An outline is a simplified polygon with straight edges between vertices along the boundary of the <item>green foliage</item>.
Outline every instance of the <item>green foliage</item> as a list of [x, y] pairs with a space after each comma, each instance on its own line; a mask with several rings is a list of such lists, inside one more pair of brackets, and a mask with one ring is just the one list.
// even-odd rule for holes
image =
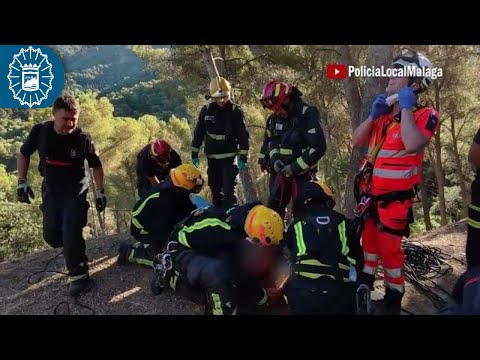
[[131, 88], [123, 88], [120, 92], [112, 93], [109, 97], [115, 107], [115, 116], [122, 116], [139, 117], [148, 114], [154, 115], [162, 119], [167, 119], [174, 114], [182, 117], [186, 116], [185, 102], [183, 94], [179, 90], [179, 86], [178, 81], [172, 81], [167, 83], [156, 80], [146, 82], [142, 82], [137, 84]]
[[41, 212], [37, 206], [26, 205], [22, 204], [0, 203], [0, 261], [24, 255], [32, 251], [46, 247], [42, 237], [42, 223]]

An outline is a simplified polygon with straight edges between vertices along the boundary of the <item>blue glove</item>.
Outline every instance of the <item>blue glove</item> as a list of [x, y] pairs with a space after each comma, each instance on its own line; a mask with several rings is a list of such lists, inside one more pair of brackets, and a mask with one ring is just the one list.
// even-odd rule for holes
[[417, 99], [417, 97], [412, 87], [408, 86], [403, 88], [398, 92], [400, 109], [413, 109]]
[[237, 162], [238, 168], [240, 172], [244, 170], [246, 167], [246, 162], [242, 160], [238, 160]]
[[390, 111], [390, 107], [386, 102], [386, 94], [384, 93], [379, 95], [378, 95], [375, 99], [372, 105], [372, 109], [370, 115], [370, 117], [374, 120], [381, 116], [381, 115], [389, 112]]
[[200, 164], [199, 158], [192, 158], [192, 164], [196, 167], [198, 168]]

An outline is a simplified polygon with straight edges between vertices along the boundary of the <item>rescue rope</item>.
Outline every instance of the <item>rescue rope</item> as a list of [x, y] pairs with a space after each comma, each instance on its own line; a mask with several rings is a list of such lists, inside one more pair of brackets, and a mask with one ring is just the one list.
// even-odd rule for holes
[[435, 288], [439, 289], [448, 298], [451, 294], [433, 280], [443, 276], [453, 271], [452, 266], [446, 261], [451, 257], [443, 252], [438, 248], [432, 246], [415, 244], [409, 241], [403, 241], [403, 247], [405, 255], [405, 267], [404, 274], [407, 280], [423, 293], [433, 304], [437, 310], [444, 306], [448, 300], [434, 292], [431, 285]]
[[[75, 298], [73, 304], [66, 301], [62, 301], [56, 305], [53, 311], [54, 315], [70, 315], [70, 305], [74, 305], [89, 310], [93, 316], [96, 312], [90, 307], [81, 303]], [[35, 284], [41, 281], [44, 277], [39, 277], [36, 281], [32, 281], [32, 277], [39, 274], [51, 273], [55, 273], [63, 275], [68, 276], [68, 273], [60, 271], [52, 270], [47, 270], [48, 266], [56, 259], [63, 254], [63, 250], [57, 254], [46, 262], [43, 269], [39, 271], [34, 272], [28, 277], [27, 282], [30, 286], [31, 285]], [[66, 304], [66, 313], [61, 313], [63, 314], [58, 313], [59, 307]]]

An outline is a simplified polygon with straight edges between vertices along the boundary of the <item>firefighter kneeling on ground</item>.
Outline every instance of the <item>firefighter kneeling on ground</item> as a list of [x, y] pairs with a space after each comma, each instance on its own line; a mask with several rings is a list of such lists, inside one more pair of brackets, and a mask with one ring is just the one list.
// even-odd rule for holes
[[260, 258], [254, 254], [264, 250], [270, 253], [281, 253], [280, 243], [283, 239], [283, 222], [279, 214], [257, 202], [225, 209], [212, 207], [207, 209], [198, 209], [177, 225], [177, 229], [172, 234], [165, 253], [157, 255], [155, 262], [157, 287], [152, 286], [152, 291], [157, 295], [166, 284], [181, 295], [195, 302], [205, 304], [205, 315], [230, 315], [237, 314], [241, 300], [249, 304], [254, 303], [259, 306], [268, 305], [269, 299], [267, 290], [263, 288], [258, 278], [250, 272], [249, 258]]
[[285, 286], [285, 294], [288, 303], [289, 313], [297, 315], [318, 314], [352, 314], [356, 312], [356, 269], [362, 262], [362, 253], [357, 224], [340, 213], [333, 210], [335, 203], [330, 189], [315, 182], [311, 182], [300, 188], [297, 200], [294, 206], [294, 219], [288, 230], [286, 237], [286, 245], [291, 255], [292, 273]]
[[131, 233], [137, 241], [134, 245], [127, 242], [121, 244], [119, 250], [118, 265], [125, 265], [129, 263], [135, 263], [152, 267], [154, 256], [163, 251], [168, 238], [177, 223], [190, 214], [197, 207], [190, 201], [190, 194], [200, 192], [204, 183], [200, 171], [191, 164], [184, 164], [170, 170], [169, 176], [159, 184], [152, 187], [150, 191], [135, 204], [131, 216]]
[[[412, 204], [416, 194], [415, 188], [420, 183], [424, 149], [433, 135], [437, 132], [440, 124], [438, 112], [432, 108], [417, 104], [417, 95], [426, 90], [432, 80], [427, 77], [390, 77], [385, 93], [377, 96], [372, 106], [371, 115], [355, 131], [353, 137], [354, 146], [360, 146], [368, 143], [368, 153], [361, 166], [359, 174], [356, 176], [354, 192], [359, 203], [355, 211], [356, 216], [366, 219], [362, 236], [362, 243], [364, 251], [365, 265], [360, 280], [373, 291], [376, 271], [381, 259], [386, 287], [383, 303], [385, 314], [400, 314], [402, 297], [404, 293], [404, 253], [401, 247], [401, 238], [409, 236], [409, 223], [413, 222]], [[392, 67], [397, 70], [427, 71], [433, 66], [426, 57], [410, 50], [396, 57], [393, 61]]]

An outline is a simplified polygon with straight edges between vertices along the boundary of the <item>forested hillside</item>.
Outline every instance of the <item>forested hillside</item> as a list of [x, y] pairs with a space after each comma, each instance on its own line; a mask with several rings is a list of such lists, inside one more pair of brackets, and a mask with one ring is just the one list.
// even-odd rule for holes
[[[79, 97], [82, 108], [79, 124], [92, 134], [105, 167], [108, 206], [105, 219], [99, 218], [92, 207], [85, 235], [89, 237], [104, 233], [120, 233], [126, 231], [129, 221], [129, 212], [135, 200], [135, 155], [144, 144], [157, 137], [164, 137], [178, 150], [184, 161], [190, 161], [190, 149], [193, 127], [208, 90], [209, 75], [199, 46], [131, 46], [113, 45], [65, 46], [51, 46], [61, 57], [67, 73], [65, 91]], [[358, 163], [358, 154], [352, 151], [352, 131], [368, 114], [374, 96], [383, 90], [387, 79], [349, 78], [345, 80], [327, 79], [325, 69], [330, 63], [348, 63], [360, 66], [390, 61], [401, 49], [401, 45], [294, 45], [219, 45], [207, 47], [215, 59], [219, 72], [233, 84], [235, 99], [244, 109], [250, 134], [250, 148], [247, 171], [251, 183], [246, 191], [256, 194], [261, 201], [267, 198], [268, 174], [261, 172], [257, 162], [267, 113], [257, 101], [263, 85], [272, 78], [281, 79], [296, 86], [303, 92], [305, 101], [317, 107], [321, 114], [328, 144], [327, 154], [320, 160], [318, 175], [326, 181], [334, 191], [339, 209], [351, 212], [352, 204], [353, 175]], [[468, 148], [479, 125], [480, 106], [479, 59], [480, 47], [458, 45], [412, 46], [427, 54], [432, 63], [443, 69], [443, 76], [435, 80], [428, 93], [422, 96], [421, 101], [432, 105], [440, 111], [441, 129], [425, 151], [424, 180], [418, 203], [414, 207], [416, 220], [412, 231], [419, 232], [442, 226], [465, 217], [469, 200], [469, 187], [474, 174], [467, 160]], [[32, 126], [50, 118], [50, 109], [0, 109], [0, 260], [25, 253], [45, 246], [41, 236], [41, 219], [38, 208], [40, 201], [40, 180], [37, 169], [37, 155], [32, 159], [28, 180], [36, 195], [33, 205], [21, 205], [16, 202], [16, 154]], [[240, 202], [245, 202], [243, 182], [238, 190]], [[206, 178], [206, 159], [202, 155], [200, 167]], [[202, 194], [209, 198], [209, 189], [205, 187]]]

